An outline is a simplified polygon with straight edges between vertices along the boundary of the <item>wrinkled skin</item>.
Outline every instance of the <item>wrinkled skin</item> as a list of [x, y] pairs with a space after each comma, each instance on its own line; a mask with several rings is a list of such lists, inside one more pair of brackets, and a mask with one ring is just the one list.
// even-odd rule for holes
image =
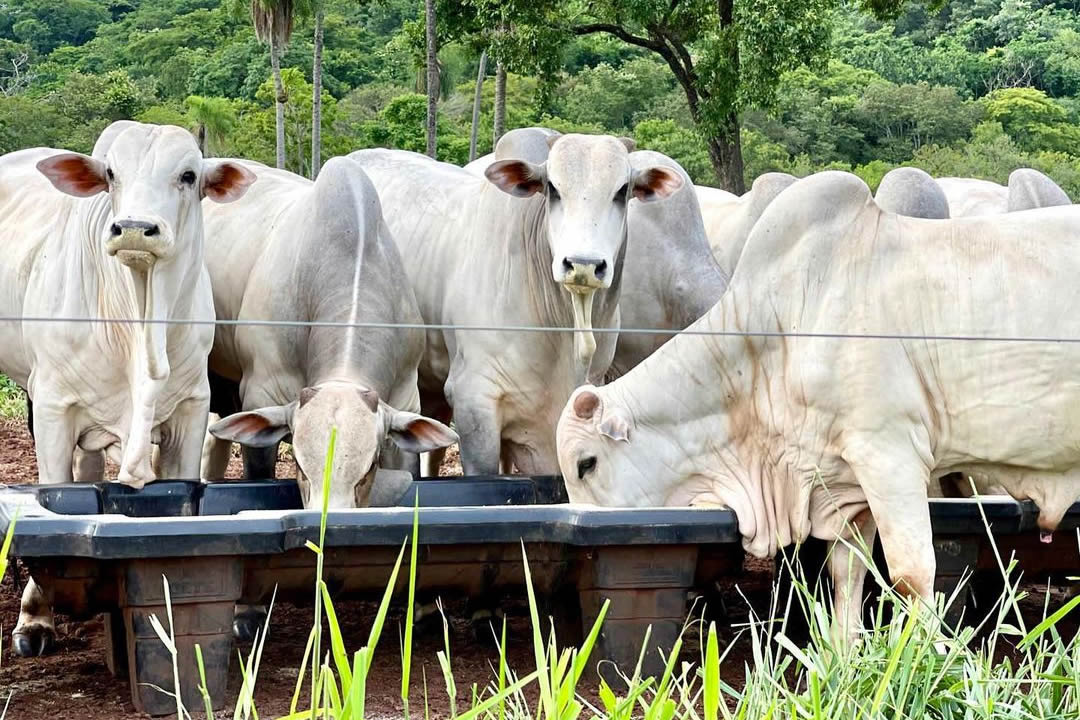
[[[1080, 386], [1070, 382], [1080, 351], [1071, 344], [776, 336], [679, 335], [623, 378], [601, 388], [586, 386], [573, 393], [556, 429], [559, 457], [571, 500], [609, 506], [724, 505], [736, 511], [746, 550], [762, 558], [809, 536], [830, 540], [860, 536], [869, 545], [879, 531], [891, 577], [902, 592], [931, 601], [935, 567], [927, 497], [932, 481], [954, 472], [986, 477], [1018, 498], [1031, 498], [1040, 505], [1040, 527], [1049, 534], [1080, 491]], [[798, 330], [803, 333], [895, 333], [912, 336], [1071, 336], [1080, 332], [1080, 296], [1070, 279], [1080, 263], [1073, 249], [1080, 226], [1080, 208], [1056, 208], [982, 219], [921, 220], [881, 212], [862, 180], [844, 173], [824, 173], [798, 182], [773, 203], [754, 228], [728, 292], [693, 328], [706, 331]], [[865, 568], [842, 552], [829, 562], [836, 586], [837, 633], [856, 634]]]

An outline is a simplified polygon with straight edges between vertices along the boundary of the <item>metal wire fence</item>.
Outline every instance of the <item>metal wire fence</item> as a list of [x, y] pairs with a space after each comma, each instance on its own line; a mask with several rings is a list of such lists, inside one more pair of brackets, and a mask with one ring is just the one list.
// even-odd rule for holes
[[1080, 337], [943, 334], [867, 332], [812, 332], [772, 330], [768, 331], [742, 330], [651, 328], [583, 328], [516, 325], [473, 325], [426, 323], [403, 323], [236, 319], [161, 319], [78, 317], [0, 316], [0, 323], [60, 323], [139, 324], [284, 327], [425, 330], [480, 332], [567, 333], [675, 335], [786, 338], [982, 342], [1067, 344], [1080, 344]]

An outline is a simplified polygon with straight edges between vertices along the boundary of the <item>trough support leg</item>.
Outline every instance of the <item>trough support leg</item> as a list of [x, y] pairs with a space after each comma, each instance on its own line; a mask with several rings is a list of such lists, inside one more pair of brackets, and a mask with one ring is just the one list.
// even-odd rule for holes
[[120, 677], [127, 674], [128, 667], [127, 662], [127, 642], [123, 612], [119, 610], [112, 610], [104, 614], [104, 626], [106, 642], [106, 662], [109, 673], [115, 677]]
[[120, 601], [126, 639], [127, 665], [133, 703], [138, 711], [153, 715], [164, 715], [176, 712], [175, 700], [159, 690], [174, 691], [172, 657], [153, 628], [150, 619], [154, 614], [168, 633], [169, 621], [162, 581], [164, 575], [169, 581], [174, 636], [177, 652], [182, 701], [189, 712], [203, 707], [194, 647], [200, 645], [205, 667], [207, 688], [215, 710], [224, 708], [229, 663], [233, 652], [232, 626], [235, 602], [240, 598], [243, 578], [243, 561], [238, 558], [211, 557], [155, 560], [132, 560], [120, 568]]
[[[937, 567], [935, 583], [935, 593], [943, 593], [947, 601], [956, 590], [964, 574], [973, 572], [977, 567], [980, 545], [980, 538], [976, 536], [969, 537], [959, 536], [942, 536], [934, 539], [934, 545]], [[958, 628], [971, 591], [970, 581], [947, 609], [944, 619], [948, 625], [954, 629]]]
[[604, 659], [611, 661], [600, 665], [600, 675], [614, 688], [623, 685], [611, 662], [628, 676], [632, 674], [640, 655], [646, 631], [651, 628], [642, 666], [642, 677], [661, 677], [668, 654], [681, 633], [686, 618], [687, 598], [695, 576], [698, 550], [696, 546], [638, 547], [637, 546], [595, 548], [589, 550], [582, 569], [580, 598], [583, 630], [589, 632], [606, 598], [611, 602], [590, 666]]

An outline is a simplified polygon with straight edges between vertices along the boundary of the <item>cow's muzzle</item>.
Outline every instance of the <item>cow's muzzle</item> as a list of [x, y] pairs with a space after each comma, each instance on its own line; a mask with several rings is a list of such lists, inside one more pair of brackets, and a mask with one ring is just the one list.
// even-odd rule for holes
[[586, 257], [564, 257], [561, 262], [562, 276], [560, 280], [569, 289], [578, 288], [592, 290], [605, 288], [610, 286], [610, 269], [609, 264], [605, 259]]
[[128, 219], [115, 221], [110, 228], [110, 235], [106, 243], [106, 251], [110, 256], [114, 256], [123, 264], [134, 269], [146, 269], [152, 266], [167, 246], [159, 225], [151, 222]]

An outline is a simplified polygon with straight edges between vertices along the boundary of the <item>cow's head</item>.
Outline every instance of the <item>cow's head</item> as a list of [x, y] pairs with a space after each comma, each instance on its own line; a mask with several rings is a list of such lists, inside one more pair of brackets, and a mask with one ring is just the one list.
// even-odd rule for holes
[[234, 161], [204, 159], [192, 135], [179, 127], [150, 125], [123, 121], [107, 128], [92, 157], [76, 153], [58, 153], [39, 162], [37, 167], [59, 191], [77, 197], [88, 197], [108, 192], [111, 210], [106, 227], [105, 250], [123, 263], [136, 268], [145, 268], [177, 254], [192, 237], [192, 228], [202, 238], [200, 201], [204, 196], [221, 203], [239, 199], [256, 177], [252, 172]]
[[329, 500], [329, 508], [366, 507], [383, 445], [388, 439], [408, 453], [422, 453], [445, 447], [458, 441], [457, 433], [441, 423], [414, 413], [398, 410], [379, 400], [375, 391], [350, 382], [328, 382], [302, 389], [299, 400], [289, 404], [233, 414], [212, 425], [209, 432], [216, 437], [254, 447], [270, 447], [291, 436], [301, 490], [306, 507], [321, 508], [324, 493], [323, 478], [332, 427], [337, 429]]
[[626, 238], [627, 205], [632, 197], [644, 202], [666, 198], [682, 186], [682, 178], [668, 167], [658, 166], [634, 169], [628, 153], [634, 148], [631, 140], [612, 137], [569, 134], [549, 138], [550, 150], [546, 163], [540, 165], [517, 159], [499, 160], [485, 170], [486, 178], [505, 192], [521, 198], [543, 193], [547, 204], [547, 233], [552, 255], [552, 276], [571, 291], [584, 292], [610, 287], [617, 269], [616, 263]]

